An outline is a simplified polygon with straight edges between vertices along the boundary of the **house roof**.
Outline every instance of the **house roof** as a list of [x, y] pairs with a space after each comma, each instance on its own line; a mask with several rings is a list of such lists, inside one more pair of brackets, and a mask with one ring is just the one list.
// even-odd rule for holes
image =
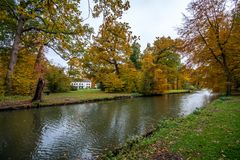
[[70, 83], [76, 83], [89, 82], [91, 83], [92, 82], [88, 79], [84, 79], [81, 81], [74, 81]]
[[88, 79], [83, 79], [82, 82], [92, 82]]

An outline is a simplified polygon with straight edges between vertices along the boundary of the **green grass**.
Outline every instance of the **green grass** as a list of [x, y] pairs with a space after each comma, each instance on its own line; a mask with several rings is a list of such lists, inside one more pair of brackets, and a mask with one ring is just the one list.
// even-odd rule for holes
[[0, 96], [0, 107], [2, 106], [15, 104], [24, 102], [25, 101], [29, 101], [31, 100], [31, 96]]
[[189, 90], [168, 90], [163, 93], [169, 94], [178, 93], [189, 93]]
[[104, 158], [109, 159], [151, 159], [165, 153], [179, 156], [185, 159], [201, 159], [205, 160], [226, 159], [234, 160], [240, 159], [240, 97], [220, 98], [204, 108], [196, 111], [192, 114], [184, 118], [178, 118], [174, 120], [166, 120], [159, 123], [159, 126], [152, 136], [145, 138], [141, 138], [130, 147], [127, 145], [120, 150], [120, 153], [114, 156], [111, 152]]
[[[135, 94], [125, 93], [106, 93], [97, 89], [87, 89], [83, 90], [73, 91], [62, 93], [52, 93], [49, 95], [47, 95], [43, 94], [43, 102], [39, 103], [42, 105], [53, 105], [71, 103], [77, 103], [83, 101], [93, 100], [104, 99], [111, 99], [116, 97], [129, 96], [137, 96], [141, 95], [136, 93]], [[30, 102], [32, 97], [30, 96], [0, 96], [0, 107], [3, 106], [8, 106], [12, 105], [12, 106], [16, 105], [20, 105], [20, 106]], [[174, 93], [184, 93], [188, 91], [186, 90], [170, 90], [168, 91], [165, 92], [169, 94]]]
[[47, 95], [45, 95], [43, 99], [44, 101], [44, 103], [50, 104], [54, 104], [68, 102], [76, 102], [89, 100], [98, 99], [105, 99], [124, 96], [130, 96], [133, 94], [125, 93], [108, 93], [101, 91], [97, 89], [86, 89], [88, 90], [83, 90], [73, 91], [65, 93], [58, 93]]
[[5, 101], [13, 101], [24, 100], [28, 100], [32, 98], [29, 96], [0, 96], [0, 102]]
[[[69, 91], [71, 92], [59, 93], [52, 93], [48, 95], [43, 94], [43, 102], [40, 103], [43, 105], [51, 105], [62, 104], [79, 102], [84, 101], [98, 99], [110, 99], [116, 97], [126, 96], [130, 96], [134, 94], [124, 93], [106, 93], [101, 91], [97, 89], [85, 89], [87, 90]], [[6, 96], [4, 97], [0, 97], [0, 106], [19, 104], [20, 104], [25, 101], [31, 101], [32, 96]]]

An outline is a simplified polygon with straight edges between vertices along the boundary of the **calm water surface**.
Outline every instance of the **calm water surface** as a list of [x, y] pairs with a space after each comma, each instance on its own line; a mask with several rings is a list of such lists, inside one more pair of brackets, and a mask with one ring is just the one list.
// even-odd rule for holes
[[155, 126], [160, 119], [167, 117], [175, 117], [192, 113], [197, 108], [199, 108], [212, 101], [216, 97], [205, 90], [190, 94], [180, 94], [150, 97], [146, 97], [123, 100], [112, 101], [84, 104], [64, 106], [65, 107], [53, 107], [37, 109], [6, 112], [0, 112], [0, 159], [93, 159], [107, 148], [117, 147], [133, 136], [143, 134], [153, 126]]

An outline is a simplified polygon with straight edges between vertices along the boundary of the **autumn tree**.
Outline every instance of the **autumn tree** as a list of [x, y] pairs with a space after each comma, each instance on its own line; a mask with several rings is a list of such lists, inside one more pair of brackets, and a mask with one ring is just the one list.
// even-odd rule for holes
[[83, 60], [85, 64], [84, 63], [85, 71], [84, 72], [98, 80], [97, 81], [101, 82], [108, 88], [111, 86], [116, 88], [114, 89], [110, 89], [111, 91], [116, 90], [114, 91], [119, 91], [122, 89], [117, 89], [117, 85], [119, 88], [123, 88], [123, 83], [121, 79], [121, 67], [130, 62], [129, 58], [132, 52], [131, 46], [130, 44], [132, 40], [132, 36], [129, 30], [130, 28], [127, 23], [121, 22], [118, 21], [117, 17], [109, 17], [105, 18], [104, 23], [100, 27], [98, 35], [93, 38], [93, 42], [88, 51], [85, 55]]
[[229, 53], [229, 58], [230, 68], [232, 72], [233, 76], [234, 84], [234, 88], [237, 89], [235, 90], [240, 89], [240, 54], [240, 45], [239, 47], [240, 34], [239, 29], [240, 31], [240, 3], [238, 3], [235, 13], [235, 19], [233, 28], [233, 32], [231, 38], [229, 39], [229, 43], [227, 49], [228, 47]]
[[180, 59], [180, 55], [177, 53], [179, 49], [180, 44], [181, 44], [179, 39], [172, 39], [169, 37], [157, 37], [152, 46], [150, 43], [144, 51], [141, 62], [142, 78], [142, 92], [145, 92], [144, 91], [148, 94], [158, 94], [164, 92], [164, 90], [171, 89], [178, 89], [180, 85], [179, 84], [182, 77], [180, 74], [181, 64]]
[[182, 41], [178, 39], [172, 39], [169, 37], [157, 37], [153, 44], [152, 50], [154, 57], [154, 63], [158, 65], [163, 71], [164, 74], [167, 75], [167, 80], [169, 85], [169, 89], [175, 89], [177, 88], [177, 84], [179, 80], [180, 77], [179, 72], [181, 66], [179, 50]]
[[[146, 48], [143, 52], [143, 55], [141, 59], [141, 68], [142, 74], [140, 91], [142, 94], [149, 95], [154, 94], [158, 94], [162, 93], [165, 89], [167, 83], [166, 82], [166, 78], [161, 69], [155, 62], [156, 62], [155, 59], [156, 59], [153, 53], [153, 46], [150, 45], [152, 44], [148, 44]], [[161, 81], [156, 81], [156, 78], [154, 77], [161, 77]], [[159, 90], [155, 89], [157, 88], [162, 88]]]
[[140, 88], [139, 92], [146, 95], [157, 94], [159, 94], [166, 90], [166, 86], [167, 82], [166, 81], [166, 77], [163, 73], [162, 69], [156, 64], [154, 62], [154, 57], [150, 49], [148, 47], [146, 50], [145, 48], [144, 54], [141, 61], [141, 71], [142, 71], [141, 75]]
[[83, 63], [81, 58], [73, 57], [70, 60], [69, 58], [68, 65], [68, 75], [72, 80], [77, 81], [81, 80], [81, 79], [85, 78], [83, 72], [84, 72], [83, 69]]
[[[12, 90], [12, 83], [11, 81], [18, 56], [19, 50], [24, 47], [30, 46], [32, 47], [40, 45], [45, 45], [51, 48], [62, 56], [66, 56], [70, 52], [66, 52], [68, 48], [73, 48], [73, 45], [77, 45], [82, 46], [80, 42], [81, 37], [85, 34], [87, 27], [81, 24], [80, 11], [78, 10], [79, 2], [78, 0], [72, 1], [58, 1], [46, 0], [42, 1], [36, 0], [31, 0], [27, 1], [21, 0], [15, 1], [11, 1], [3, 0], [1, 7], [3, 16], [0, 18], [9, 17], [15, 23], [11, 49], [10, 59], [5, 81], [6, 87], [6, 91], [10, 94]], [[35, 34], [35, 38], [29, 42], [30, 38], [26, 41], [25, 37], [28, 37]]]
[[42, 93], [45, 85], [45, 81], [44, 77], [47, 71], [46, 66], [46, 64], [44, 64], [45, 57], [44, 54], [44, 45], [43, 45], [39, 47], [36, 57], [34, 66], [34, 70], [33, 71], [34, 75], [33, 79], [35, 79], [37, 80], [37, 84], [35, 90], [34, 95], [32, 99], [32, 101], [42, 101]]
[[[35, 48], [38, 50], [43, 46], [50, 48], [56, 53], [60, 55], [63, 58], [67, 59], [75, 56], [82, 52], [86, 43], [88, 42], [89, 34], [92, 30], [86, 25], [84, 25], [80, 10], [80, 0], [64, 1], [42, 0], [16, 0], [18, 1], [10, 0], [3, 0], [1, 3], [1, 22], [5, 22], [1, 26], [3, 30], [4, 39], [0, 45], [10, 44], [11, 49], [10, 54], [9, 66], [6, 75], [5, 82], [7, 94], [11, 94], [12, 88], [12, 81], [15, 65], [16, 65], [19, 52], [22, 48], [28, 47]], [[129, 1], [98, 1], [94, 1], [95, 5], [93, 11], [93, 16], [96, 17], [103, 13], [104, 17], [111, 15], [119, 17], [122, 15], [123, 11], [129, 8]], [[4, 32], [9, 31], [8, 28], [12, 29], [11, 32]], [[90, 7], [88, 11], [91, 11]]]
[[50, 65], [47, 66], [48, 70], [45, 76], [47, 81], [46, 84], [48, 91], [53, 92], [51, 93], [61, 92], [65, 92], [70, 90], [70, 80], [68, 76], [64, 73], [64, 68], [56, 66]]
[[108, 65], [115, 69], [113, 69], [116, 75], [120, 75], [120, 70], [119, 66], [123, 63], [125, 63], [131, 53], [131, 47], [129, 42], [131, 41], [131, 32], [129, 31], [129, 27], [127, 23], [118, 22], [118, 21], [113, 18], [108, 18], [100, 28], [99, 35], [94, 38], [94, 42], [91, 47], [88, 54], [92, 54], [94, 59], [95, 59], [95, 63], [101, 63], [104, 65]]
[[130, 55], [130, 59], [134, 65], [136, 69], [140, 69], [141, 67], [140, 63], [141, 51], [141, 45], [135, 40], [131, 46], [132, 50], [132, 54]]
[[238, 1], [226, 0], [197, 0], [191, 2], [187, 10], [189, 14], [184, 16], [184, 23], [181, 29], [178, 30], [185, 42], [185, 52], [191, 62], [195, 67], [206, 66], [214, 72], [215, 70], [219, 71], [220, 75], [218, 76], [223, 76], [226, 83], [226, 95], [231, 95], [231, 89], [234, 76], [231, 67], [231, 63], [230, 59], [233, 58], [230, 53], [229, 47], [236, 47], [230, 45], [230, 40], [234, 34], [235, 18], [236, 8]]

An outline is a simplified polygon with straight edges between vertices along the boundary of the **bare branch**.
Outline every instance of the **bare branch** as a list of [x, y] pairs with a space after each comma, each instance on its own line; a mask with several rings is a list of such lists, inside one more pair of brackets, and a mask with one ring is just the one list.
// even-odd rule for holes
[[210, 52], [218, 63], [223, 67], [224, 67], [222, 61], [220, 60], [219, 59], [215, 54], [213, 49], [209, 46], [206, 40], [199, 29], [198, 28], [198, 32], [201, 37], [201, 38], [205, 44], [207, 48], [208, 48]]
[[65, 57], [54, 48], [50, 45], [49, 44], [45, 44], [45, 46], [49, 47], [51, 49], [58, 55], [63, 59], [67, 61], [68, 60], [70, 59]]
[[84, 19], [82, 20], [85, 21], [90, 18], [90, 15], [92, 11], [90, 4], [90, 0], [88, 0], [88, 16]]
[[59, 33], [71, 35], [76, 34], [75, 32], [71, 32], [57, 31], [52, 31], [40, 28], [34, 27], [30, 27], [25, 29], [22, 31], [22, 33], [34, 30], [37, 31], [38, 31], [51, 34], [59, 34]]

